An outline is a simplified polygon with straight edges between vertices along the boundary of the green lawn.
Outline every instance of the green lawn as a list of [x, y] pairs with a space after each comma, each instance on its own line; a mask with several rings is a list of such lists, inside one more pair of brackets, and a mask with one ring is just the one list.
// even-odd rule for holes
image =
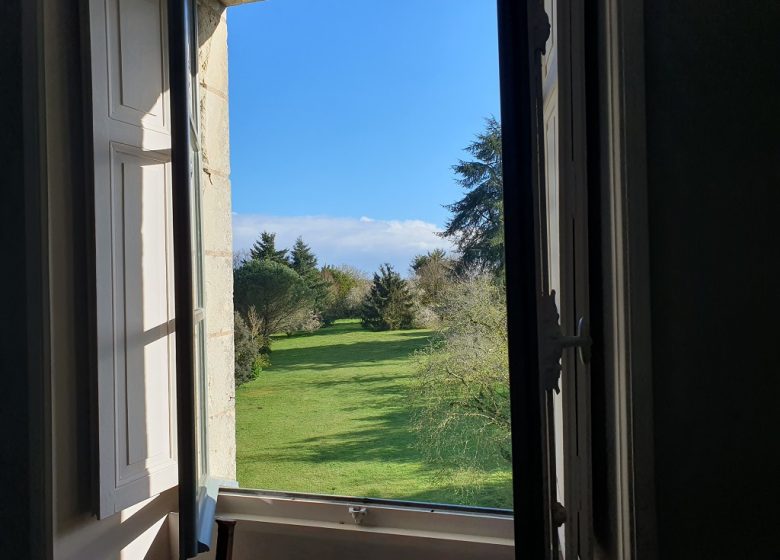
[[511, 475], [508, 469], [468, 474], [468, 493], [463, 493], [464, 482], [456, 485], [423, 461], [418, 451], [413, 447], [414, 437], [409, 428], [409, 413], [406, 394], [413, 372], [409, 354], [426, 344], [431, 332], [424, 330], [374, 332], [364, 331], [356, 321], [341, 321], [314, 334], [275, 338], [271, 356], [272, 366], [257, 379], [238, 388], [236, 392], [237, 460], [238, 479], [241, 487], [331, 494], [403, 499], [511, 508]]

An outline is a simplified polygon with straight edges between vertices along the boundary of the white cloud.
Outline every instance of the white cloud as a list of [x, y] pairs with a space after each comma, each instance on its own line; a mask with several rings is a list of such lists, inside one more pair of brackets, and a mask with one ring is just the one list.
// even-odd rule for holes
[[290, 248], [299, 234], [318, 256], [320, 264], [348, 264], [369, 272], [376, 270], [381, 263], [390, 262], [401, 274], [406, 274], [411, 259], [414, 255], [440, 248], [449, 251], [453, 249], [451, 242], [436, 235], [440, 229], [436, 225], [420, 220], [378, 220], [363, 216], [359, 218], [320, 216], [298, 216], [292, 217], [233, 213], [233, 246], [236, 251], [248, 249], [264, 230], [277, 233], [277, 247]]

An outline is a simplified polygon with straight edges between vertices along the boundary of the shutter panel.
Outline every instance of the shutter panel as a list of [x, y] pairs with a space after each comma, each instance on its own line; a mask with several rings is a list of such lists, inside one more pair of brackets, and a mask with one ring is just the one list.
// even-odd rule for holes
[[89, 0], [92, 73], [95, 225], [96, 332], [99, 469], [99, 518], [104, 518], [177, 484], [174, 321], [170, 149], [170, 111], [168, 93], [166, 1], [162, 0]]

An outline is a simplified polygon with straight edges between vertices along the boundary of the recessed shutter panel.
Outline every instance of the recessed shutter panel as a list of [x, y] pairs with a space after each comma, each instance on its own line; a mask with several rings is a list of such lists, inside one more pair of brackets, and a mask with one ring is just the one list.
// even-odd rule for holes
[[106, 517], [177, 484], [174, 321], [170, 149], [170, 111], [168, 93], [166, 1], [162, 0], [89, 0], [93, 111], [97, 385], [99, 468], [99, 518]]

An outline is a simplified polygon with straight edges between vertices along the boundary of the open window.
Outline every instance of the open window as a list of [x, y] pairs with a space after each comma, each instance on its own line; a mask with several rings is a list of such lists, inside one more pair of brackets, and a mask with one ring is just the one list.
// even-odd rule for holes
[[[96, 339], [100, 468], [99, 515], [104, 518], [173, 486], [180, 487], [180, 541], [183, 557], [193, 556], [209, 539], [219, 485], [209, 478], [207, 326], [200, 171], [202, 137], [197, 89], [199, 72], [196, 6], [194, 0], [90, 0], [95, 196]], [[515, 540], [518, 557], [590, 558], [590, 487], [588, 362], [587, 207], [584, 184], [583, 86], [580, 82], [581, 17], [567, 2], [523, 3], [498, 0], [506, 271]], [[404, 505], [344, 499], [338, 505], [358, 508], [403, 509]], [[449, 515], [505, 515], [501, 513], [441, 507]], [[268, 500], [319, 503], [321, 496], [276, 496]], [[246, 507], [241, 491], [225, 492], [234, 507]], [[545, 7], [554, 31], [546, 38]], [[297, 512], [298, 523], [311, 523], [313, 517]], [[420, 515], [420, 504], [406, 505], [412, 515]], [[559, 382], [557, 371], [560, 357], [564, 370]]]

